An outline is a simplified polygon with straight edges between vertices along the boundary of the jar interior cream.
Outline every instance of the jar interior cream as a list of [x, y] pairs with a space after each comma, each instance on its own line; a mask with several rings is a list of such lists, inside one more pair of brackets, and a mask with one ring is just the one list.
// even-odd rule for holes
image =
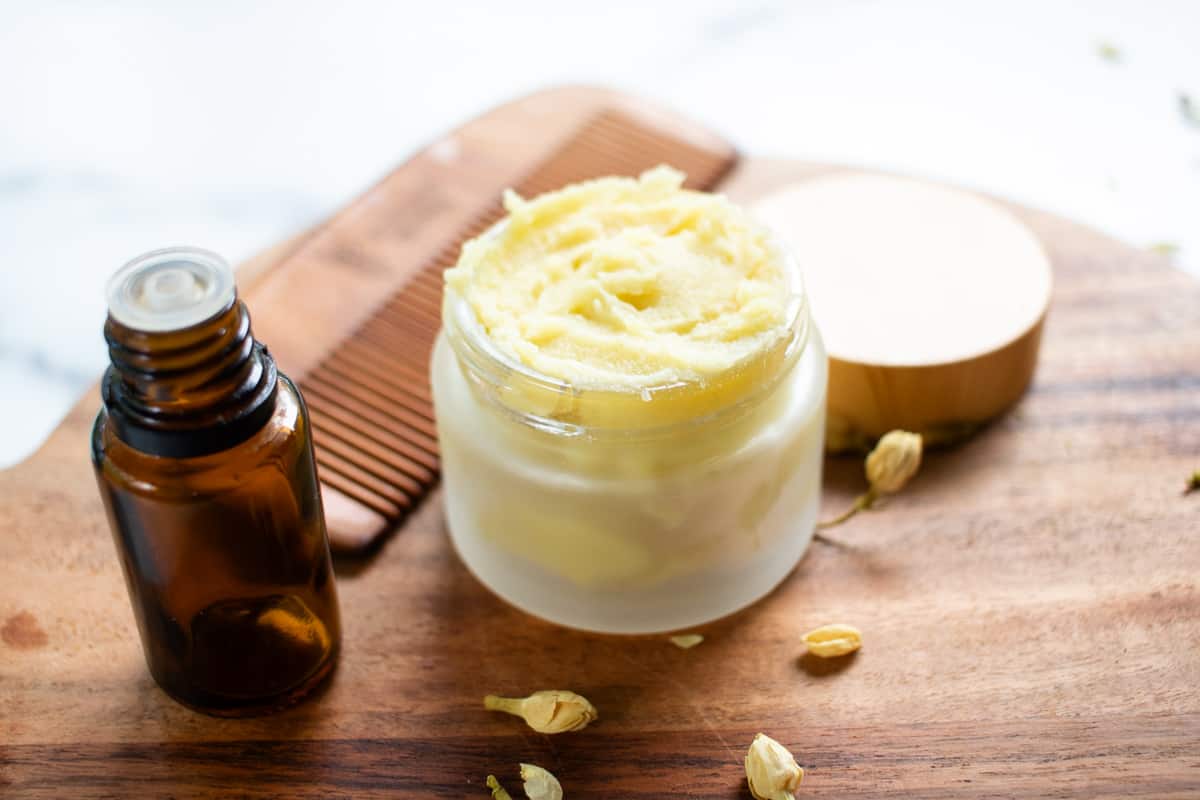
[[529, 200], [506, 195], [507, 218], [465, 247], [457, 267], [447, 272], [442, 333], [434, 349], [432, 373], [449, 533], [465, 564], [486, 586], [520, 609], [560, 624], [601, 632], [646, 633], [690, 627], [736, 611], [768, 592], [792, 570], [811, 540], [819, 502], [827, 360], [807, 306], [797, 266], [766, 230], [721, 196], [683, 190], [681, 173], [662, 166], [637, 178], [607, 178], [579, 184]]

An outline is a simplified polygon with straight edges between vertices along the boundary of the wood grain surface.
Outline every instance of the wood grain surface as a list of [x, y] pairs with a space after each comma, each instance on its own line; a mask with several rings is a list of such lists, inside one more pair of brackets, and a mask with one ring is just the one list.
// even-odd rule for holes
[[[830, 534], [835, 544], [816, 545], [780, 589], [748, 610], [701, 629], [707, 639], [693, 650], [678, 650], [662, 637], [607, 637], [556, 629], [505, 606], [469, 576], [448, 546], [436, 493], [372, 559], [338, 564], [346, 643], [339, 669], [324, 692], [289, 712], [248, 721], [207, 718], [168, 701], [149, 678], [88, 461], [87, 433], [98, 399], [86, 396], [33, 459], [0, 476], [0, 797], [488, 797], [482, 781], [490, 771], [516, 789], [518, 760], [542, 764], [560, 777], [569, 798], [749, 798], [740, 759], [760, 729], [789, 746], [808, 772], [799, 797], [875, 798], [1128, 797], [1196, 798], [1200, 788], [1200, 494], [1182, 495], [1184, 478], [1200, 465], [1200, 285], [1160, 259], [1048, 214], [1016, 209], [1048, 248], [1057, 282], [1033, 389], [1016, 409], [957, 449], [933, 453], [906, 492]], [[469, 126], [469, 159], [438, 160], [436, 146], [400, 169], [407, 181], [382, 183], [341, 213], [359, 219], [359, 238], [326, 242], [320, 230], [301, 241], [337, 250], [345, 293], [320, 292], [329, 268], [285, 258], [242, 278], [259, 333], [290, 371], [311, 362], [305, 330], [352, 329], [392, 281], [378, 258], [397, 259], [442, 221], [466, 217], [588, 112], [619, 100], [607, 91], [553, 91], [492, 112]], [[534, 734], [514, 718], [482, 711], [483, 693], [519, 694], [541, 688], [573, 688], [597, 704], [601, 719], [582, 732], [551, 737]], [[831, 663], [799, 658], [802, 631], [835, 620], [862, 628], [865, 645], [853, 658]], [[724, 187], [741, 200], [833, 168], [748, 160]], [[828, 461], [824, 507], [836, 511], [863, 487], [857, 459]]]

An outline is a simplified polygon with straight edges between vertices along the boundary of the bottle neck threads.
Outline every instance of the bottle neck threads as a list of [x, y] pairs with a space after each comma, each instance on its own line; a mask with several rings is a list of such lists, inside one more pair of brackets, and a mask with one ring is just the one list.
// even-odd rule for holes
[[178, 330], [148, 331], [131, 328], [109, 315], [104, 328], [111, 363], [102, 380], [102, 398], [117, 437], [135, 449], [156, 456], [181, 458], [202, 456], [231, 448], [259, 431], [274, 411], [278, 375], [274, 361], [264, 347], [253, 339], [248, 311], [236, 295], [226, 307], [207, 320]]

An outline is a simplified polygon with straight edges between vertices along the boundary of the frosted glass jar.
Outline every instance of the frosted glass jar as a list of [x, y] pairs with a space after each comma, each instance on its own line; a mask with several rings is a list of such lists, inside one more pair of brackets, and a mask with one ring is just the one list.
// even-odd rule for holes
[[794, 260], [785, 258], [790, 288], [787, 330], [776, 345], [712, 380], [628, 391], [582, 389], [529, 369], [493, 345], [466, 300], [447, 286], [441, 330], [430, 367], [441, 451], [446, 517], [452, 541], [465, 564], [492, 592], [530, 614], [571, 627], [610, 633], [650, 633], [686, 628], [727, 615], [766, 595], [793, 569], [812, 539], [820, 495], [827, 365], [823, 344], [812, 321]]

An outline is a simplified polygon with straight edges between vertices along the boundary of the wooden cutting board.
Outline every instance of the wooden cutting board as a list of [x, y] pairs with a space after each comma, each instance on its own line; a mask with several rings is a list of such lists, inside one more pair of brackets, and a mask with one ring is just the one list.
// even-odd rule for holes
[[[703, 628], [704, 644], [683, 652], [659, 637], [606, 637], [563, 630], [524, 616], [495, 599], [468, 574], [449, 548], [436, 491], [372, 557], [338, 564], [346, 644], [339, 669], [327, 690], [287, 713], [252, 720], [221, 720], [195, 714], [166, 699], [149, 678], [88, 461], [87, 433], [99, 398], [89, 393], [30, 461], [0, 475], [0, 797], [488, 797], [483, 778], [494, 771], [515, 790], [517, 761], [539, 763], [559, 775], [570, 798], [748, 798], [741, 761], [753, 733], [762, 730], [790, 746], [808, 773], [799, 797], [1116, 797], [1196, 798], [1200, 785], [1200, 494], [1182, 496], [1184, 479], [1200, 465], [1200, 285], [1158, 258], [1046, 213], [1015, 209], [1044, 242], [1054, 262], [1056, 287], [1035, 385], [1018, 408], [960, 448], [930, 455], [915, 483], [877, 512], [861, 515], [811, 551], [780, 589], [745, 612]], [[313, 342], [350, 333], [395, 284], [387, 266], [360, 254], [384, 249], [396, 264], [470, 217], [586, 119], [613, 106], [702, 145], [722, 143], [679, 120], [607, 91], [572, 88], [544, 92], [490, 112], [445, 141], [431, 146], [341, 213], [357, 234], [326, 226], [249, 264], [240, 277], [259, 333], [287, 371], [302, 373], [321, 355]], [[480, 707], [484, 692], [519, 694], [541, 688], [573, 688], [595, 701], [602, 718], [584, 732], [547, 738]], [[740, 201], [832, 168], [746, 158], [721, 187]], [[833, 664], [798, 658], [802, 631], [830, 621], [852, 622], [864, 630], [865, 646], [854, 658]], [[824, 507], [836, 511], [863, 487], [857, 459], [828, 462]]]

